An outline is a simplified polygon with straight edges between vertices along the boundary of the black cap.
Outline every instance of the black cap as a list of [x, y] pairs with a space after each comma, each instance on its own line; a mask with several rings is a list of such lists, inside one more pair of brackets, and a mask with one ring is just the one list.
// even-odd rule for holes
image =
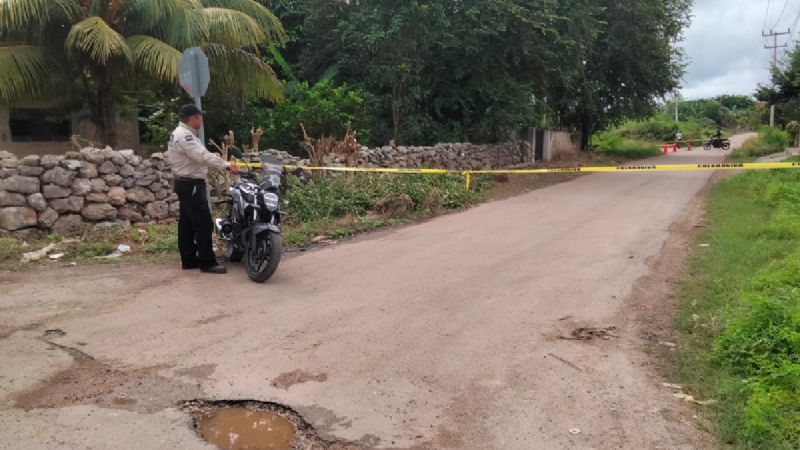
[[196, 106], [192, 104], [187, 104], [182, 106], [179, 113], [181, 119], [185, 119], [197, 115], [203, 115], [204, 113]]

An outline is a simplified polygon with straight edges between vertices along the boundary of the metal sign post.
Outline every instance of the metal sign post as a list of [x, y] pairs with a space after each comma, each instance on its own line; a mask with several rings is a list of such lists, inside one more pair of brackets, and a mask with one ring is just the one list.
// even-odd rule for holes
[[[202, 106], [201, 97], [206, 94], [210, 81], [209, 60], [200, 47], [193, 47], [185, 50], [179, 64], [179, 82], [181, 86], [194, 100], [196, 106], [202, 111]], [[198, 131], [201, 142], [205, 145], [204, 127]]]
[[[195, 105], [202, 111], [202, 106], [201, 97], [206, 94], [210, 81], [209, 60], [200, 47], [193, 47], [185, 50], [179, 64], [179, 82], [181, 86], [194, 100]], [[202, 126], [198, 132], [202, 146], [206, 145], [204, 130], [204, 126]], [[209, 210], [212, 210], [212, 206], [210, 193], [210, 189], [206, 189]]]

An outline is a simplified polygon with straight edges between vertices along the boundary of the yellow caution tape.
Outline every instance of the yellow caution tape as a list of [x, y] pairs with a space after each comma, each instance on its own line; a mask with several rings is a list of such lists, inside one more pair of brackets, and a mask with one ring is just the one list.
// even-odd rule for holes
[[[304, 166], [285, 165], [284, 168], [288, 170], [321, 171], [333, 172], [368, 173], [414, 174], [461, 174], [464, 172], [460, 170], [430, 169], [412, 169], [390, 168], [369, 168], [347, 167], [326, 167]], [[239, 162], [232, 164], [232, 166], [248, 168], [261, 168], [264, 166], [260, 163], [245, 163]]]
[[[283, 167], [290, 170], [361, 173], [416, 174], [432, 174], [436, 175], [451, 174], [459, 174], [465, 177], [466, 185], [468, 189], [471, 185], [472, 176], [479, 174], [544, 174], [567, 173], [591, 173], [654, 172], [693, 171], [738, 170], [800, 169], [800, 162], [773, 162], [769, 163], [724, 163], [702, 164], [650, 165], [597, 166], [577, 167], [528, 169], [486, 170], [461, 170], [425, 169], [373, 168], [333, 167], [309, 167], [288, 165]], [[262, 168], [262, 163], [236, 163], [232, 166], [251, 168]]]
[[609, 172], [648, 172], [671, 171], [697, 171], [720, 170], [756, 170], [779, 169], [800, 169], [800, 162], [775, 162], [771, 163], [731, 163], [697, 164], [653, 165], [636, 165], [584, 167], [556, 168], [529, 169], [507, 170], [480, 170], [468, 171], [473, 174], [531, 174], [554, 173], [568, 173], [573, 172], [586, 173]]
[[[799, 169], [800, 169], [800, 162], [773, 162], [771, 163], [729, 163], [695, 164], [655, 165], [636, 165], [608, 166], [556, 168], [501, 170], [481, 170], [462, 172], [468, 174], [538, 174], [571, 173], [588, 173], [655, 172], [690, 171], [737, 170]], [[466, 188], [470, 188], [471, 183], [470, 177], [466, 177]]]

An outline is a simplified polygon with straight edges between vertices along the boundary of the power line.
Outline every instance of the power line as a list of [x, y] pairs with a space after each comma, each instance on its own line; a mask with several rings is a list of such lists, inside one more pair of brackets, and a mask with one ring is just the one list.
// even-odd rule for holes
[[790, 27], [791, 31], [793, 29], [791, 38], [794, 40], [796, 32], [797, 32], [797, 26], [799, 22], [800, 24], [800, 10], [798, 10], [798, 13], [795, 18]]
[[766, 29], [766, 25], [769, 15], [770, 8], [771, 4], [771, 0], [768, 0], [764, 20], [762, 26], [762, 34]]
[[773, 26], [775, 29], [780, 22], [781, 18], [782, 19], [788, 5], [789, 0], [785, 0], [783, 7], [778, 17], [778, 18]]

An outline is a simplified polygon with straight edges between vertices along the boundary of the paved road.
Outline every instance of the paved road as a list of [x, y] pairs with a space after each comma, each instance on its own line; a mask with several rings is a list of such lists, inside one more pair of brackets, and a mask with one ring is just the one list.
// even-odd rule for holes
[[[196, 398], [269, 400], [294, 407], [324, 435], [359, 442], [379, 448], [521, 449], [592, 448], [696, 448], [700, 438], [685, 405], [674, 399], [648, 364], [635, 324], [626, 319], [626, 302], [636, 281], [648, 273], [647, 260], [659, 254], [671, 224], [680, 218], [688, 203], [706, 184], [711, 172], [597, 174], [412, 226], [285, 260], [274, 279], [264, 286], [249, 283], [240, 268], [221, 278], [167, 268], [127, 266], [51, 270], [44, 273], [0, 274], [0, 371], [0, 448], [185, 448], [208, 448], [190, 429], [189, 419], [174, 406], [181, 400]], [[615, 339], [587, 342], [558, 339], [584, 326], [616, 326]], [[722, 161], [723, 153], [703, 150], [660, 157], [659, 164]], [[294, 370], [322, 379], [277, 388], [271, 381]], [[60, 329], [43, 338], [64, 347], [52, 347], [40, 337], [46, 329]]]

